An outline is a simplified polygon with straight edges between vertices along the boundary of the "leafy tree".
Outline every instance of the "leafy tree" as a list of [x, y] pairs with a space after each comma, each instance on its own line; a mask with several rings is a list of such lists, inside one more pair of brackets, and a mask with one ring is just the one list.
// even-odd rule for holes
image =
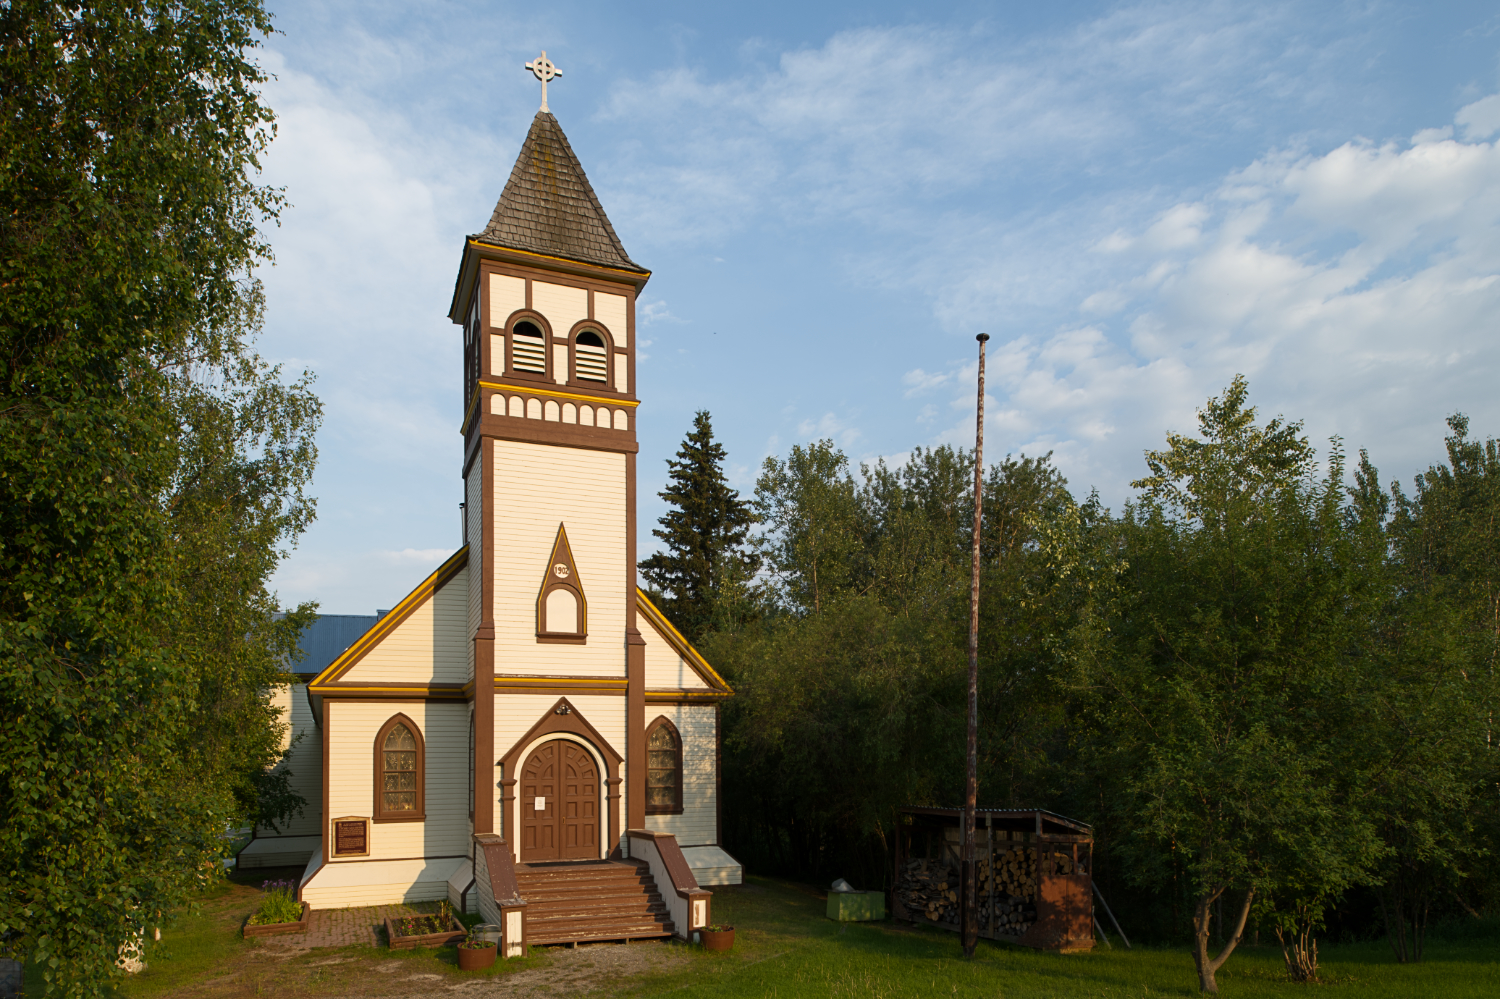
[[[1382, 690], [1381, 724], [1371, 730], [1385, 734], [1390, 763], [1375, 784], [1382, 835], [1391, 849], [1380, 867], [1379, 903], [1393, 949], [1399, 961], [1420, 960], [1430, 911], [1450, 900], [1472, 913], [1496, 892], [1492, 866], [1481, 861], [1500, 847], [1500, 828], [1492, 791], [1500, 782], [1500, 757], [1493, 728], [1497, 698], [1496, 660], [1500, 650], [1500, 441], [1470, 439], [1468, 418], [1457, 413], [1448, 419], [1447, 460], [1416, 477], [1411, 497], [1394, 484], [1388, 501], [1380, 494], [1377, 471], [1364, 459], [1353, 495], [1365, 518], [1380, 523], [1391, 510], [1388, 532], [1399, 593], [1384, 632], [1389, 677]], [[1478, 907], [1463, 900], [1472, 891]]]
[[[1100, 733], [1090, 748], [1128, 833], [1121, 844], [1137, 879], [1167, 889], [1178, 884], [1191, 904], [1194, 954], [1201, 990], [1217, 993], [1215, 974], [1232, 953], [1258, 896], [1293, 894], [1298, 904], [1317, 908], [1350, 885], [1368, 880], [1368, 864], [1381, 850], [1369, 816], [1357, 806], [1357, 774], [1349, 774], [1344, 751], [1352, 747], [1361, 649], [1384, 597], [1378, 585], [1383, 543], [1377, 534], [1352, 528], [1343, 511], [1342, 456], [1335, 446], [1326, 476], [1317, 477], [1313, 452], [1295, 423], [1257, 424], [1241, 378], [1199, 412], [1200, 439], [1169, 433], [1167, 449], [1146, 454], [1151, 474], [1134, 484], [1143, 492], [1121, 523], [1127, 568], [1110, 627], [1114, 636], [1097, 660], [1082, 659], [1075, 680], [1084, 696], [1078, 718]], [[1227, 895], [1233, 903], [1221, 950], [1210, 953], [1214, 915]]]
[[750, 508], [728, 484], [721, 469], [727, 453], [713, 437], [710, 414], [700, 410], [674, 461], [668, 460], [670, 484], [659, 496], [672, 505], [653, 532], [668, 548], [639, 562], [639, 570], [648, 582], [665, 594], [663, 611], [690, 637], [696, 638], [712, 623], [717, 608], [760, 568], [758, 556], [745, 550], [748, 532], [755, 518]]
[[[225, 826], [251, 812], [227, 775], [254, 771], [246, 762], [202, 769], [185, 749], [217, 725], [203, 710], [244, 700], [244, 685], [269, 672], [241, 673], [238, 692], [214, 693], [205, 685], [244, 619], [213, 621], [213, 602], [236, 588], [199, 584], [218, 571], [212, 492], [229, 502], [233, 495], [187, 473], [225, 466], [190, 456], [214, 443], [177, 423], [193, 402], [185, 388], [202, 370], [241, 355], [259, 303], [250, 268], [268, 253], [257, 228], [279, 210], [279, 195], [251, 181], [270, 134], [271, 113], [258, 100], [265, 76], [247, 55], [271, 24], [256, 0], [110, 0], [85, 6], [18, 0], [0, 8], [0, 406], [0, 728], [0, 811], [0, 935], [17, 933], [16, 948], [43, 966], [50, 993], [97, 995], [112, 975], [120, 945], [138, 941], [220, 868]], [[173, 630], [190, 615], [187, 641]], [[219, 398], [243, 416], [255, 409]]]
[[191, 668], [198, 702], [182, 753], [205, 779], [233, 793], [236, 823], [275, 826], [307, 805], [290, 787], [291, 772], [281, 762], [287, 725], [265, 695], [269, 689], [292, 680], [286, 669], [296, 659], [298, 634], [315, 617], [312, 603], [283, 614], [267, 586], [288, 545], [294, 543], [313, 517], [316, 504], [304, 494], [318, 455], [313, 440], [321, 410], [306, 372], [291, 385], [283, 384], [280, 368], [269, 366], [243, 348], [253, 327], [221, 344], [215, 357], [172, 373], [169, 398], [178, 430], [175, 472], [166, 506], [180, 606], [156, 638], [175, 660]]
[[864, 562], [866, 538], [871, 528], [867, 511], [860, 503], [859, 490], [848, 470], [848, 459], [827, 439], [806, 446], [794, 445], [785, 461], [769, 456], [757, 481], [754, 508], [766, 531], [759, 541], [767, 566], [775, 578], [781, 600], [790, 610], [819, 612], [827, 600], [846, 591], [869, 572]]

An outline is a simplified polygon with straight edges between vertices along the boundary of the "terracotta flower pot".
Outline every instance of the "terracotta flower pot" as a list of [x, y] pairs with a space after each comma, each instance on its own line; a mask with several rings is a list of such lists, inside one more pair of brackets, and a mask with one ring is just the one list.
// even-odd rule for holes
[[461, 970], [477, 970], [490, 967], [495, 963], [497, 954], [497, 944], [490, 943], [485, 946], [476, 948], [461, 946], [457, 947], [458, 965]]
[[705, 929], [700, 931], [700, 940], [704, 949], [714, 951], [728, 951], [733, 947], [735, 928], [731, 926], [718, 931], [712, 931]]

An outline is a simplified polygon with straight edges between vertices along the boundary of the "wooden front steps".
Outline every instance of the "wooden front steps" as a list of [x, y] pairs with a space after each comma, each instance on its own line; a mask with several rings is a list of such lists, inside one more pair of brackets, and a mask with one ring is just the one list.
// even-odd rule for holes
[[541, 866], [515, 865], [515, 876], [520, 895], [526, 902], [526, 937], [529, 945], [672, 937], [675, 928], [647, 865], [622, 860]]

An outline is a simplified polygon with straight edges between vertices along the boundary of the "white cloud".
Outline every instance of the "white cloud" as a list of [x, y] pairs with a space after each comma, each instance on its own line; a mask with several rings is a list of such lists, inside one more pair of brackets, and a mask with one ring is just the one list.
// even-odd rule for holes
[[[1446, 130], [1432, 128], [1405, 145], [1351, 142], [1322, 154], [1294, 157], [1274, 152], [1226, 177], [1218, 190], [1198, 203], [1177, 205], [1134, 235], [1126, 231], [1107, 237], [1121, 268], [1105, 276], [1110, 284], [1083, 297], [1084, 312], [1105, 313], [1122, 307], [1124, 286], [1140, 291], [1137, 304], [1111, 324], [1078, 326], [1014, 339], [997, 348], [988, 383], [1000, 398], [989, 423], [1007, 439], [1054, 447], [1073, 479], [1110, 486], [1137, 476], [1142, 448], [1159, 445], [1163, 429], [1193, 430], [1192, 410], [1242, 372], [1263, 411], [1305, 419], [1315, 440], [1342, 434], [1352, 447], [1377, 444], [1375, 459], [1402, 466], [1437, 459], [1444, 415], [1462, 407], [1493, 428], [1500, 420], [1491, 383], [1500, 361], [1500, 148], [1452, 139]], [[952, 407], [973, 414], [973, 364], [945, 371], [908, 373], [907, 385], [952, 386]], [[959, 419], [941, 437], [959, 443], [972, 437], [972, 423]]]
[[1485, 97], [1462, 108], [1455, 117], [1455, 121], [1464, 128], [1465, 138], [1470, 141], [1487, 139], [1500, 131], [1500, 94]]

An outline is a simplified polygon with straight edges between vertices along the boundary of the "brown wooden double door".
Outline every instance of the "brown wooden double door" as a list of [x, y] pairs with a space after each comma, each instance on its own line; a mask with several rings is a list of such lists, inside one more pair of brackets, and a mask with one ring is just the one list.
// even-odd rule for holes
[[597, 859], [599, 855], [599, 773], [593, 757], [583, 746], [570, 740], [556, 739], [540, 745], [526, 760], [520, 775], [520, 861], [526, 863], [578, 859]]

